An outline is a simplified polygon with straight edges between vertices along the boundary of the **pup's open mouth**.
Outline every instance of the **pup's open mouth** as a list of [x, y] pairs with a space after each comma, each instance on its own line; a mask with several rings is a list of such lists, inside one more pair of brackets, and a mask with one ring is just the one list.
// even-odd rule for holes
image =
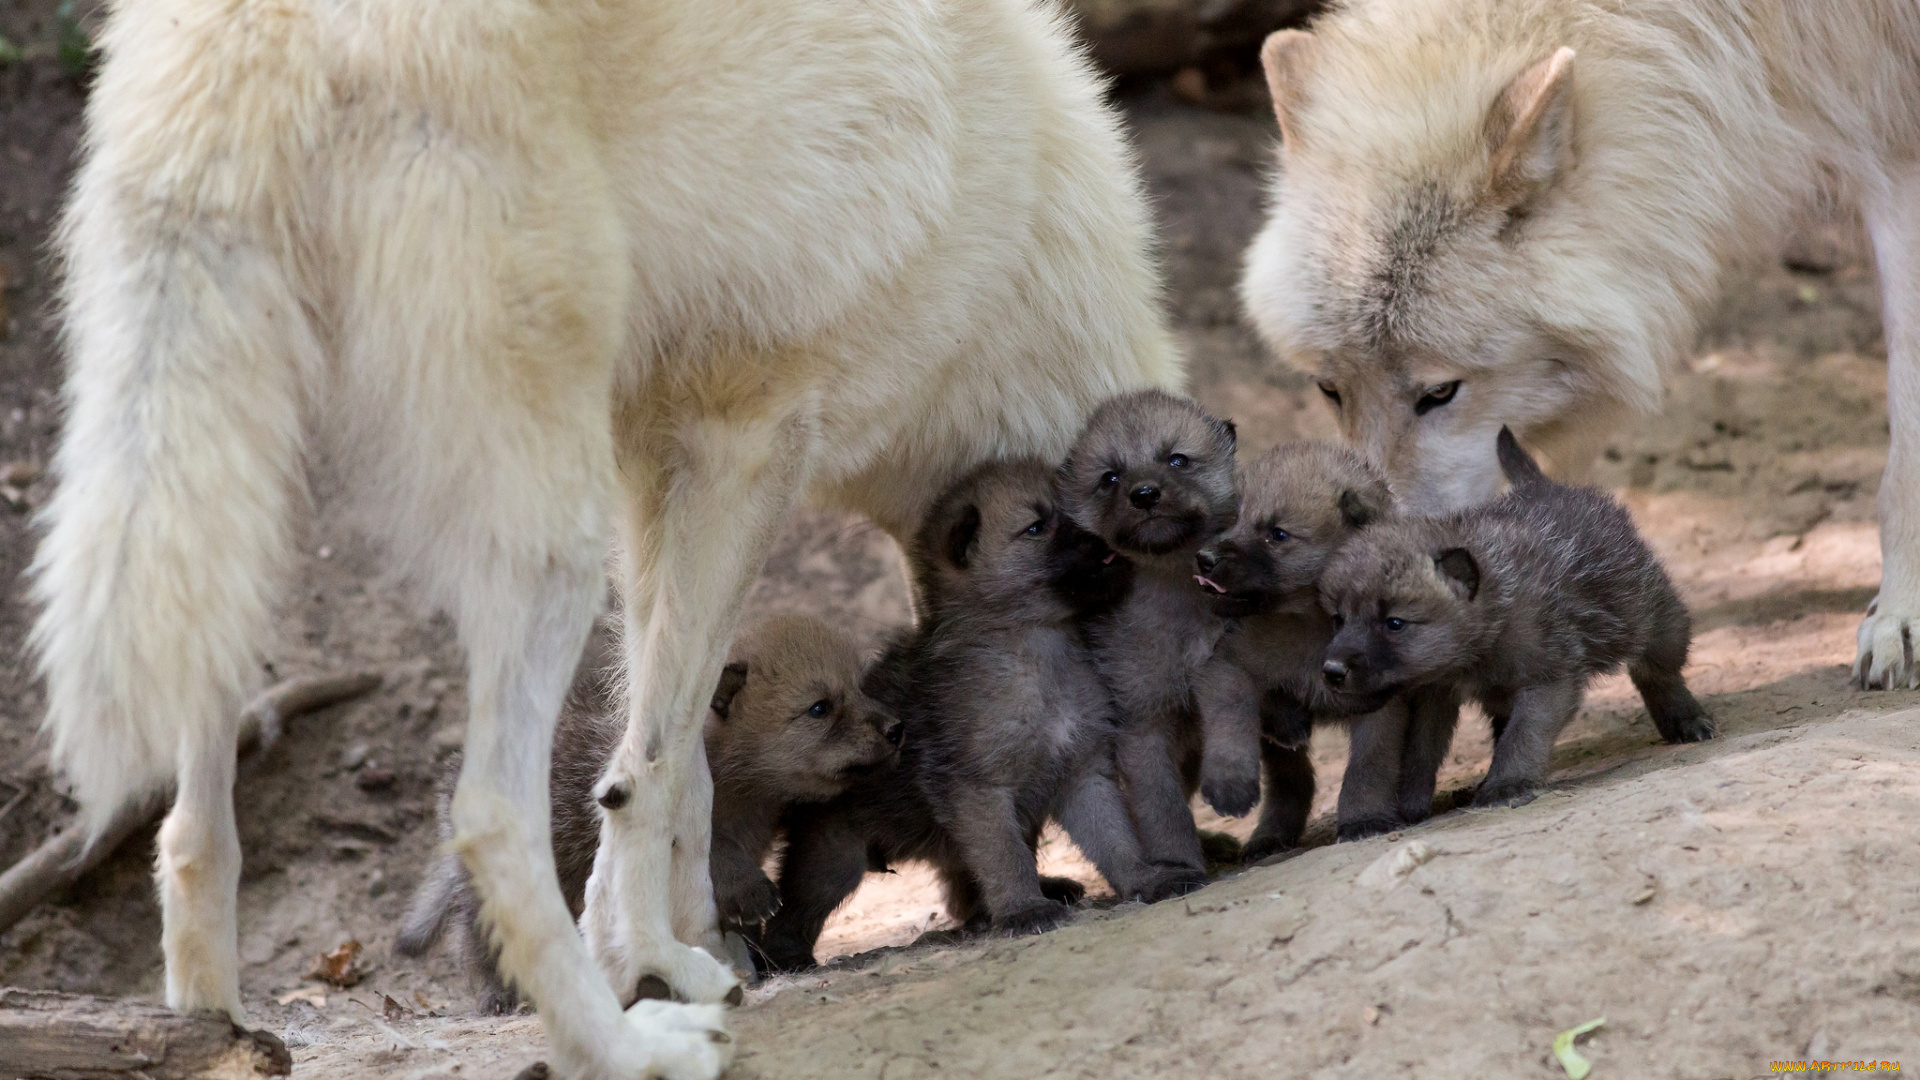
[[1110, 551], [1101, 561], [1102, 566], [1111, 564], [1118, 556], [1118, 551]]
[[1193, 579], [1205, 589], [1218, 596], [1227, 596], [1229, 592], [1206, 576], [1196, 574]]

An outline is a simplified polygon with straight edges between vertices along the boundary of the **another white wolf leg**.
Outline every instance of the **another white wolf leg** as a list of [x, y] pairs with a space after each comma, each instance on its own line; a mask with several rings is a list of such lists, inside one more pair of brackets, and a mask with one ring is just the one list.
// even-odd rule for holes
[[[581, 926], [615, 991], [630, 1000], [644, 976], [663, 978], [677, 996], [698, 1002], [737, 998], [739, 985], [728, 967], [705, 951], [682, 943], [679, 934], [705, 941], [715, 925], [709, 884], [673, 886], [677, 844], [682, 874], [706, 877], [709, 833], [704, 825], [676, 835], [675, 824], [698, 804], [683, 803], [701, 738], [704, 714], [749, 588], [805, 479], [815, 433], [810, 407], [795, 402], [784, 416], [764, 410], [764, 398], [686, 417], [665, 411], [694, 394], [649, 388], [642, 400], [657, 402], [662, 415], [621, 417], [622, 473], [629, 485], [622, 539], [620, 586], [625, 602], [629, 700], [628, 730], [596, 792], [606, 814]], [[676, 927], [674, 893], [686, 900]]]
[[64, 297], [70, 355], [64, 432], [55, 464], [59, 482], [32, 572], [41, 611], [31, 638], [48, 688], [47, 719], [56, 764], [68, 774], [93, 829], [128, 800], [176, 779], [180, 798], [161, 833], [157, 876], [162, 899], [169, 1006], [240, 1014], [234, 920], [239, 858], [231, 791], [235, 735], [242, 695], [252, 681], [290, 542], [289, 522], [300, 485], [300, 378], [318, 351], [278, 257], [239, 221], [198, 219], [189, 207], [127, 206], [108, 165], [96, 157], [82, 170], [63, 236], [67, 268]]
[[1862, 200], [1881, 282], [1883, 314], [1889, 358], [1888, 376], [1889, 454], [1879, 493], [1882, 574], [1879, 592], [1859, 630], [1853, 677], [1863, 688], [1920, 688], [1920, 665], [1915, 662], [1915, 633], [1920, 630], [1920, 165], [1895, 166], [1881, 188]]
[[233, 736], [217, 734], [182, 747], [177, 797], [158, 834], [156, 876], [163, 914], [163, 949], [167, 959], [167, 1000], [171, 1007], [185, 1011], [209, 1009], [227, 1012], [237, 1023], [245, 1021], [238, 990], [237, 901], [241, 856], [233, 802], [236, 745]]
[[722, 962], [731, 959], [725, 938], [718, 926], [714, 890], [711, 878], [709, 855], [711, 847], [713, 785], [703, 741], [695, 740], [695, 760], [690, 769], [675, 813], [670, 882], [670, 911], [674, 935], [681, 943], [699, 946]]

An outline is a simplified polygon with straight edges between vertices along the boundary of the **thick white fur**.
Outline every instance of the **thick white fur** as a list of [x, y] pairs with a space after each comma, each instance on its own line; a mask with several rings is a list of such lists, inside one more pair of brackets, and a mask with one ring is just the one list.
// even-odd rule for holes
[[[1311, 40], [1289, 39], [1277, 78], [1291, 138], [1281, 152], [1270, 220], [1249, 253], [1242, 298], [1266, 341], [1340, 394], [1343, 430], [1391, 474], [1398, 492], [1415, 508], [1438, 509], [1481, 500], [1499, 487], [1494, 434], [1506, 423], [1540, 446], [1564, 472], [1582, 472], [1609, 430], [1627, 414], [1658, 409], [1664, 372], [1692, 344], [1698, 314], [1718, 293], [1727, 267], [1773, 250], [1790, 215], [1819, 188], [1863, 206], [1879, 258], [1889, 343], [1892, 446], [1882, 492], [1882, 591], [1861, 630], [1856, 677], [1869, 686], [1920, 685], [1910, 637], [1920, 618], [1920, 264], [1920, 179], [1911, 163], [1920, 151], [1920, 9], [1908, 0], [1351, 0], [1316, 24]], [[1516, 76], [1570, 46], [1567, 153], [1526, 204], [1527, 217], [1501, 236], [1513, 197], [1488, 183], [1495, 156], [1487, 131], [1491, 105]], [[1454, 213], [1422, 243], [1391, 250], [1392, 224], [1434, 194]], [[1412, 407], [1425, 389], [1461, 379], [1454, 402], [1418, 416]], [[1366, 319], [1389, 277], [1398, 300], [1388, 320]]]
[[[139, 0], [110, 11], [82, 166], [65, 223], [69, 417], [34, 585], [45, 608], [35, 631], [57, 757], [96, 820], [132, 793], [174, 779], [181, 793], [159, 845], [170, 1004], [240, 1013], [233, 919], [239, 856], [230, 792], [237, 706], [254, 670], [301, 498], [306, 453], [325, 448], [360, 519], [456, 618], [470, 663], [472, 715], [453, 819], [511, 976], [542, 1010], [562, 1075], [712, 1077], [729, 1056], [712, 1006], [620, 1005], [651, 972], [697, 1003], [728, 996], [734, 977], [695, 944], [714, 940], [699, 718], [751, 580], [790, 507], [805, 497], [864, 511], [899, 537], [946, 481], [980, 460], [1013, 453], [1060, 457], [1095, 402], [1128, 387], [1178, 385], [1181, 367], [1162, 322], [1143, 206], [1117, 124], [1051, 6], [1039, 0], [586, 0], [564, 5], [389, 0]], [[550, 730], [595, 608], [610, 541], [626, 615], [631, 724], [601, 786], [611, 804], [581, 939], [566, 916], [546, 844]]]

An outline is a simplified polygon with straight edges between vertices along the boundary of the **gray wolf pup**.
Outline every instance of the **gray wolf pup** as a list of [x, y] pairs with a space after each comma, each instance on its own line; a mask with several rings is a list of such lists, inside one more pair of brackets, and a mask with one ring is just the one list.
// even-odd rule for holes
[[[718, 1004], [739, 991], [721, 947], [709, 874], [710, 781], [700, 763], [703, 721], [748, 590], [791, 507], [805, 499], [860, 511], [904, 541], [936, 493], [980, 461], [1018, 453], [1058, 460], [1097, 403], [1129, 388], [1178, 385], [1182, 368], [1163, 322], [1143, 202], [1117, 121], [1054, 4], [1033, 0], [618, 0], [587, 4], [279, 2], [234, 8], [223, 0], [144, 0], [110, 6], [86, 116], [85, 150], [60, 235], [69, 366], [63, 439], [33, 575], [53, 753], [96, 823], [137, 791], [178, 784], [156, 860], [168, 1005], [242, 1017], [235, 915], [240, 856], [231, 793], [237, 720], [296, 541], [307, 460], [324, 456], [344, 504], [454, 621], [468, 658], [471, 716], [452, 820], [505, 976], [538, 1006], [564, 1079], [714, 1078], [732, 1053]], [[622, 601], [627, 730], [598, 783], [602, 836], [578, 927], [560, 893], [548, 843], [550, 736], [610, 570]], [[650, 976], [689, 1004], [631, 1003]]]
[[1880, 492], [1883, 579], [1858, 633], [1854, 678], [1865, 687], [1920, 686], [1912, 641], [1920, 622], [1920, 259], [1920, 46], [1920, 7], [1909, 0], [1691, 0], [1634, 4], [1608, 0], [1348, 0], [1306, 32], [1279, 32], [1262, 50], [1283, 137], [1269, 220], [1248, 254], [1242, 300], [1264, 339], [1287, 361], [1318, 375], [1346, 436], [1386, 473], [1410, 512], [1439, 513], [1493, 498], [1502, 483], [1491, 446], [1506, 425], [1573, 479], [1583, 475], [1607, 436], [1628, 414], [1659, 409], [1664, 375], [1694, 343], [1699, 316], [1720, 294], [1728, 267], [1778, 251], [1782, 222], [1820, 191], [1860, 206], [1876, 253], [1885, 314], [1892, 441]]
[[1496, 727], [1494, 757], [1474, 804], [1507, 805], [1530, 800], [1545, 777], [1552, 744], [1579, 706], [1589, 679], [1625, 664], [1662, 737], [1671, 743], [1711, 739], [1714, 728], [1681, 676], [1690, 643], [1690, 618], [1657, 559], [1640, 538], [1625, 510], [1602, 492], [1552, 483], [1504, 428], [1497, 453], [1513, 489], [1495, 503], [1436, 519], [1392, 519], [1365, 530], [1335, 556], [1322, 580], [1322, 593], [1338, 627], [1325, 655], [1324, 678], [1333, 694], [1360, 711], [1413, 688], [1451, 685], [1480, 702]]
[[[861, 775], [891, 764], [905, 726], [861, 691], [860, 649], [845, 634], [811, 617], [780, 614], [743, 631], [733, 646], [712, 699], [704, 740], [715, 788], [710, 863], [721, 925], [729, 930], [756, 927], [778, 906], [778, 891], [761, 867], [776, 842], [780, 816], [796, 803], [825, 801], [840, 794]], [[599, 841], [600, 813], [592, 792], [625, 729], [603, 670], [576, 684], [556, 730], [550, 793], [554, 853], [562, 891], [571, 910], [580, 911]], [[460, 955], [481, 984], [481, 1011], [498, 1014], [512, 1011], [518, 996], [501, 980], [470, 881], [457, 855], [442, 855], [419, 888], [394, 948], [403, 955], [421, 955], [454, 921]], [[450, 782], [440, 803], [439, 826], [443, 838], [452, 839]]]
[[1060, 470], [1060, 503], [1073, 520], [1137, 564], [1132, 593], [1122, 605], [1089, 625], [1100, 673], [1113, 692], [1120, 725], [1117, 763], [1148, 859], [1181, 874], [1190, 888], [1205, 885], [1205, 860], [1188, 801], [1199, 782], [1202, 731], [1195, 691], [1197, 676], [1212, 653], [1226, 625], [1192, 582], [1195, 552], [1235, 522], [1239, 500], [1234, 483], [1235, 429], [1230, 422], [1209, 416], [1192, 401], [1154, 390], [1116, 396], [1094, 412]]

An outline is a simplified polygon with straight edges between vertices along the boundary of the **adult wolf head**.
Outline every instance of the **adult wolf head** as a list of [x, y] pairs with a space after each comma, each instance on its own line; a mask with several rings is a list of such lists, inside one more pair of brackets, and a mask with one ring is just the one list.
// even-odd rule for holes
[[1356, 1], [1307, 31], [1276, 33], [1262, 51], [1283, 137], [1270, 219], [1249, 254], [1242, 298], [1262, 336], [1281, 357], [1317, 376], [1348, 438], [1391, 477], [1397, 499], [1416, 513], [1454, 508], [1490, 497], [1500, 486], [1494, 436], [1507, 424], [1563, 470], [1583, 468], [1622, 413], [1658, 406], [1662, 369], [1691, 342], [1694, 309], [1712, 297], [1738, 216], [1771, 206], [1780, 164], [1796, 155], [1774, 121], [1741, 124], [1768, 112], [1764, 82], [1714, 53], [1735, 48], [1704, 16], [1675, 11], [1637, 21], [1582, 3]]

